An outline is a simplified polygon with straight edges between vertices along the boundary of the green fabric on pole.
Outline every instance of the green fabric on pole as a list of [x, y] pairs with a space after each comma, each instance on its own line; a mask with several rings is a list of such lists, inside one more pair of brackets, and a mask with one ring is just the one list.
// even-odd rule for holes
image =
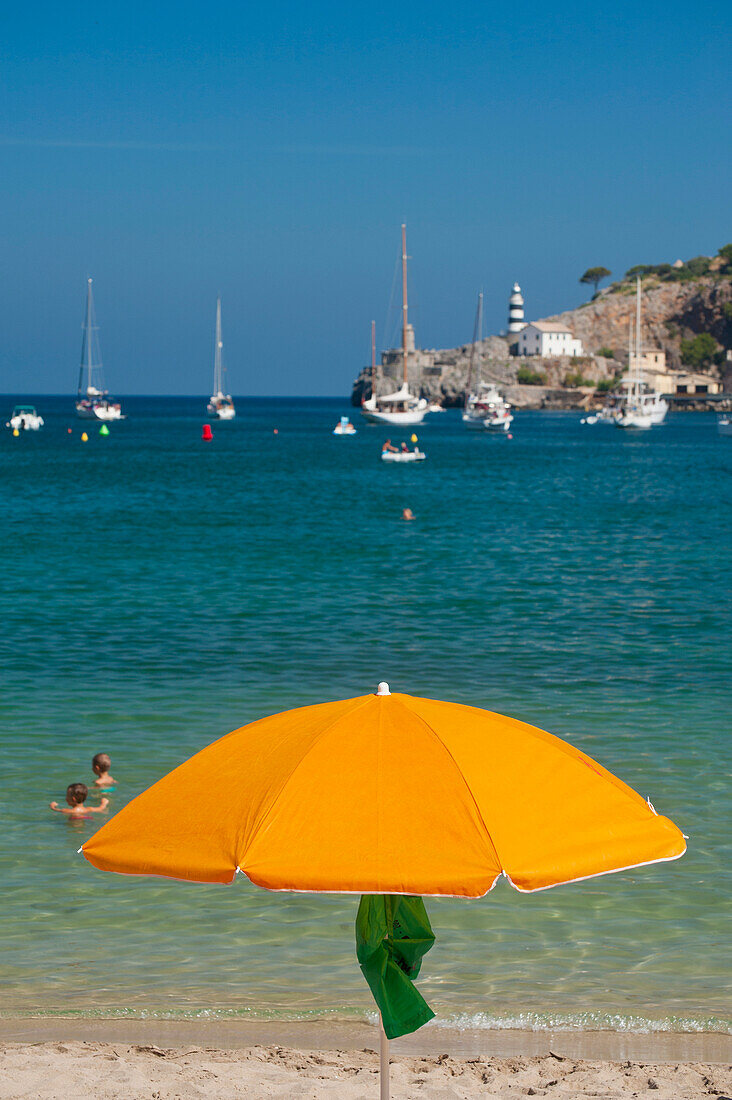
[[431, 949], [435, 938], [421, 897], [398, 895], [364, 895], [361, 899], [356, 921], [357, 958], [380, 1011], [386, 1036], [390, 1039], [415, 1031], [435, 1015], [411, 981], [419, 974], [423, 956]]

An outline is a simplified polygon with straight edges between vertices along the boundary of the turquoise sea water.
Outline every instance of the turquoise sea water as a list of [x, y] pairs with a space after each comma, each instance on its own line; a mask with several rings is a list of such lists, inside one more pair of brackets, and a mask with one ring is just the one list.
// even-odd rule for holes
[[[120, 785], [110, 797], [115, 810], [195, 750], [247, 721], [292, 706], [366, 693], [384, 678], [397, 690], [460, 701], [515, 715], [567, 738], [621, 776], [691, 836], [684, 859], [527, 896], [501, 885], [485, 899], [427, 901], [438, 942], [426, 960], [420, 986], [442, 1021], [511, 1026], [571, 1025], [685, 1029], [722, 1029], [729, 1014], [724, 949], [730, 893], [729, 828], [730, 524], [732, 440], [718, 437], [713, 416], [676, 413], [657, 431], [635, 435], [604, 426], [583, 427], [575, 413], [518, 413], [512, 440], [465, 432], [455, 412], [436, 417], [417, 432], [429, 459], [415, 467], [380, 464], [381, 430], [360, 424], [353, 439], [329, 434], [346, 402], [240, 400], [235, 422], [214, 426], [214, 442], [202, 444], [203, 399], [126, 399], [129, 420], [83, 445], [69, 398], [36, 399], [47, 425], [38, 435], [0, 436], [2, 515], [2, 776], [0, 870], [3, 892], [0, 973], [4, 1014], [51, 1012], [158, 1015], [367, 1015], [374, 1006], [354, 958], [355, 899], [266, 893], [238, 878], [231, 888], [119, 877], [96, 871], [75, 853], [96, 822], [75, 827], [46, 808], [74, 780], [92, 781], [91, 755], [108, 750]], [[413, 524], [399, 519], [405, 505], [417, 515]]]

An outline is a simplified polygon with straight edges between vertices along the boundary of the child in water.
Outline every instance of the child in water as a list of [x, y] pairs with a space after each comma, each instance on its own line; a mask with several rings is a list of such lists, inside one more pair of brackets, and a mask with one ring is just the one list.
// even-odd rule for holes
[[50, 803], [50, 809], [77, 818], [84, 817], [91, 813], [100, 813], [105, 811], [110, 801], [106, 798], [102, 798], [99, 807], [84, 806], [84, 803], [88, 795], [88, 789], [85, 783], [72, 783], [67, 787], [66, 800], [69, 808], [61, 807], [54, 801]]
[[94, 782], [95, 787], [103, 789], [116, 785], [116, 780], [110, 775], [111, 760], [109, 755], [105, 753], [97, 753], [92, 760], [92, 769], [97, 777]]

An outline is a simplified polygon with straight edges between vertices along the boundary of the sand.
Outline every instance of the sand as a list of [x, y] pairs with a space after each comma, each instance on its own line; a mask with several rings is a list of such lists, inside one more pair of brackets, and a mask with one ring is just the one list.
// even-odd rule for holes
[[[285, 1100], [375, 1100], [379, 1097], [378, 1056], [374, 1050], [303, 1050], [293, 1046], [255, 1044], [227, 1049], [191, 1044], [163, 1047], [149, 1043], [72, 1039], [68, 1041], [43, 1039], [35, 1042], [0, 1042], [0, 1100], [61, 1100], [89, 1096], [101, 1100], [233, 1100], [240, 1097]], [[515, 1056], [394, 1053], [391, 1063], [392, 1100], [492, 1100], [530, 1096], [574, 1098], [652, 1098], [656, 1100], [690, 1100], [705, 1097], [732, 1099], [732, 1070], [726, 1061], [638, 1061], [572, 1057], [557, 1052]], [[42, 1024], [63, 1033], [59, 1020]], [[86, 1025], [80, 1021], [71, 1021], [71, 1033]], [[724, 1048], [717, 1043], [713, 1053], [724, 1053]], [[1, 1029], [7, 1034], [8, 1020]]]

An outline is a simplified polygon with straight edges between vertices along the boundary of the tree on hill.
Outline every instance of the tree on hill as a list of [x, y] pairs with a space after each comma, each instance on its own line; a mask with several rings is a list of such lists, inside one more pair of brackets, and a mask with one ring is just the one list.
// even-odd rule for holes
[[732, 270], [732, 242], [719, 249], [718, 254], [723, 260], [727, 270]]
[[594, 293], [597, 293], [597, 289], [600, 282], [612, 275], [611, 271], [604, 267], [600, 266], [590, 268], [580, 277], [579, 282], [582, 284], [592, 284], [594, 288]]
[[681, 359], [684, 364], [698, 369], [703, 366], [709, 366], [713, 361], [718, 348], [717, 341], [708, 333], [701, 333], [690, 339], [682, 339], [680, 347]]

